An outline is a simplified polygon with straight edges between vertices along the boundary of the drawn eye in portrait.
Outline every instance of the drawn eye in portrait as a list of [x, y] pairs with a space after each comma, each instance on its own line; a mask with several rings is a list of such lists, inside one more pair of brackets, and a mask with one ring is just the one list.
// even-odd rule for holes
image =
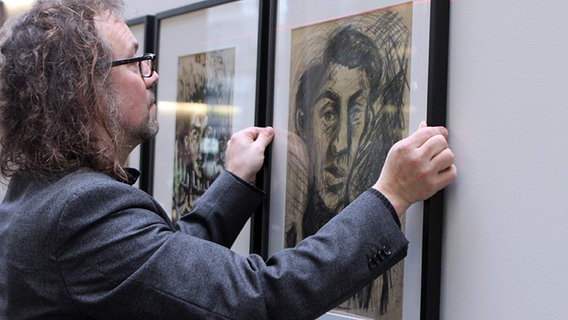
[[[409, 104], [409, 81], [412, 9], [411, 5], [399, 6], [299, 28], [292, 31], [292, 45], [289, 126], [286, 192], [285, 247], [295, 246], [300, 240], [313, 234], [322, 226], [376, 181], [388, 151], [395, 142], [407, 135]], [[373, 283], [341, 305], [338, 310], [371, 318], [402, 319], [402, 283], [403, 267], [400, 263]]]
[[232, 134], [233, 98], [236, 50], [232, 48], [221, 50], [201, 53], [180, 57], [178, 61], [178, 78], [175, 140], [174, 173], [172, 217], [174, 221], [191, 209], [195, 201], [205, 192], [220, 173], [224, 170], [225, 162], [225, 152], [228, 141]]

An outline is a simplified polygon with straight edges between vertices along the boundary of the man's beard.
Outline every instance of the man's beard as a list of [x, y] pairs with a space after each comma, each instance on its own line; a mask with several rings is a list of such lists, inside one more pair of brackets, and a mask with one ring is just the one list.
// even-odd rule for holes
[[159, 126], [157, 120], [153, 120], [149, 111], [142, 122], [134, 124], [126, 121], [120, 118], [119, 113], [113, 113], [114, 116], [111, 116], [111, 121], [112, 129], [115, 134], [116, 140], [119, 145], [125, 145], [133, 149], [138, 145], [151, 139], [156, 136], [159, 130]]
[[148, 113], [143, 125], [138, 126], [137, 135], [142, 141], [146, 141], [151, 139], [155, 136], [156, 136], [159, 130], [159, 126], [156, 120], [152, 119], [150, 115], [150, 113]]

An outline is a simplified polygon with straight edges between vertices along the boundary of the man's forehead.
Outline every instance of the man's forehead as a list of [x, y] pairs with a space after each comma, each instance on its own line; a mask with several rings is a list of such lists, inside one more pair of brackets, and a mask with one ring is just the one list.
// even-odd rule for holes
[[110, 13], [106, 13], [96, 17], [95, 22], [96, 26], [100, 33], [110, 44], [117, 55], [123, 55], [136, 52], [139, 46], [138, 42], [130, 29], [123, 20]]

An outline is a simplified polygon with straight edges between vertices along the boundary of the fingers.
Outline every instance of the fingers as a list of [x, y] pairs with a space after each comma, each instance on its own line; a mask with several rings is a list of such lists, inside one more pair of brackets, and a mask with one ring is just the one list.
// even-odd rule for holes
[[441, 126], [430, 127], [426, 126], [426, 122], [422, 122], [419, 129], [410, 136], [408, 137], [409, 141], [412, 145], [416, 147], [420, 147], [427, 141], [434, 136], [440, 135], [446, 138], [448, 136], [448, 132], [446, 128]]
[[436, 135], [426, 141], [421, 148], [426, 156], [430, 158], [430, 169], [433, 175], [431, 180], [435, 191], [443, 189], [454, 181], [457, 177], [457, 169], [454, 163], [455, 157], [453, 152], [450, 148], [446, 138], [446, 136]]
[[443, 151], [449, 148], [449, 145], [447, 141], [446, 137], [439, 134], [433, 136], [428, 139], [419, 147], [429, 159], [432, 159]]
[[439, 134], [433, 136], [426, 140], [420, 148], [427, 159], [430, 159], [430, 164], [432, 172], [438, 174], [435, 180], [437, 183], [437, 189], [442, 189], [454, 181], [457, 176], [457, 170], [454, 164], [455, 157], [453, 152], [450, 148], [447, 139], [447, 130], [445, 130], [445, 135]]
[[249, 127], [233, 134], [229, 142], [227, 149], [227, 170], [247, 181], [253, 183], [255, 179], [256, 174], [260, 169], [264, 162], [264, 152], [267, 146], [272, 140], [274, 136], [274, 132], [273, 128]]
[[437, 172], [441, 172], [445, 170], [449, 167], [454, 163], [454, 153], [449, 147], [444, 149], [433, 157], [432, 156], [431, 161], [433, 169], [437, 170]]
[[442, 189], [446, 187], [456, 180], [457, 176], [457, 170], [456, 165], [452, 164], [449, 166], [444, 170], [440, 172], [439, 173], [439, 183], [438, 189]]
[[271, 142], [274, 135], [274, 129], [271, 127], [248, 127], [234, 134], [235, 138], [240, 135], [243, 135], [247, 137], [252, 141], [256, 141], [260, 139], [260, 143], [267, 144]]
[[[423, 151], [428, 158], [437, 163], [437, 165], [442, 166], [440, 171], [447, 168], [453, 162], [454, 158], [453, 152], [449, 149], [449, 145], [447, 141], [448, 133], [447, 129], [441, 126], [435, 127], [427, 127], [427, 122], [422, 121], [418, 130], [409, 138], [413, 139], [414, 145]], [[434, 161], [439, 154], [441, 157], [438, 161]], [[442, 152], [444, 152], [443, 157]]]
[[262, 128], [258, 127], [248, 127], [246, 128], [233, 134], [233, 139], [240, 137], [238, 136], [243, 136], [252, 141], [256, 140], [260, 134], [262, 130]]
[[274, 137], [274, 129], [270, 127], [260, 128], [262, 127], [249, 127], [244, 129], [233, 134], [233, 135], [229, 141], [229, 143], [239, 140], [240, 141], [244, 140], [247, 143], [253, 144], [256, 148], [260, 148], [264, 150], [268, 144], [270, 144]]
[[267, 128], [258, 128], [261, 130], [259, 130], [256, 138], [255, 143], [260, 145], [262, 148], [266, 148], [266, 146], [272, 142], [274, 135], [274, 129], [270, 127], [265, 127]]

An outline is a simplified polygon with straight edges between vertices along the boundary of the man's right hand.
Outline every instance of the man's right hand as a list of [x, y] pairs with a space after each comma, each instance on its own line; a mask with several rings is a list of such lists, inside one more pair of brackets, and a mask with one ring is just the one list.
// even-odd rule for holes
[[373, 187], [384, 195], [391, 203], [399, 216], [405, 212], [411, 204], [428, 198], [454, 181], [457, 177], [457, 170], [454, 164], [454, 154], [447, 143], [448, 131], [443, 127], [427, 127], [425, 122], [422, 122], [419, 129], [415, 133], [393, 145], [388, 154], [379, 178]]

